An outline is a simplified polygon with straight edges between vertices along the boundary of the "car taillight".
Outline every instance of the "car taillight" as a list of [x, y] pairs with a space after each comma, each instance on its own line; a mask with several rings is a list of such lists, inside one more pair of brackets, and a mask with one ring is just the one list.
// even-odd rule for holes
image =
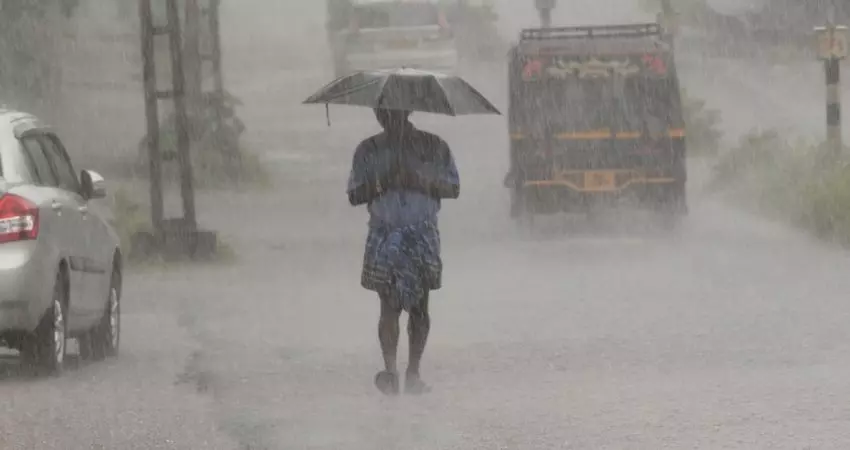
[[39, 220], [37, 206], [21, 197], [11, 194], [5, 194], [0, 199], [0, 243], [25, 240], [33, 240], [37, 238], [39, 229]]

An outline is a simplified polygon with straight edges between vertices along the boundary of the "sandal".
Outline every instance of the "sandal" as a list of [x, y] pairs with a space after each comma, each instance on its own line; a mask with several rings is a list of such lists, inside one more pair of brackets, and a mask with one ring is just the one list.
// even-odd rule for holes
[[399, 378], [396, 373], [385, 371], [381, 371], [376, 374], [374, 381], [374, 383], [378, 390], [385, 395], [399, 395]]

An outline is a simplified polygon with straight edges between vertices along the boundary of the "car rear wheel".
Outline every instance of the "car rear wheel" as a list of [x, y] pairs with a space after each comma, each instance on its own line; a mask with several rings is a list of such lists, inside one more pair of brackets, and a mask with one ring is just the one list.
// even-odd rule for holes
[[117, 355], [119, 351], [121, 323], [121, 274], [116, 268], [112, 275], [109, 290], [103, 315], [97, 325], [87, 333], [79, 338], [80, 357], [87, 360], [100, 360]]
[[65, 362], [67, 342], [67, 287], [64, 276], [61, 272], [57, 277], [55, 284], [51, 307], [46, 312], [37, 328], [24, 345], [22, 355], [25, 361], [33, 365], [36, 370], [47, 375], [58, 375], [63, 371]]

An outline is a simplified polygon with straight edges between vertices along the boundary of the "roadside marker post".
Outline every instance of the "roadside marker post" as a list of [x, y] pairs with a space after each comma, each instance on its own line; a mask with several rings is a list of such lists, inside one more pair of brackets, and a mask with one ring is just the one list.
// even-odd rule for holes
[[538, 11], [542, 28], [550, 28], [552, 20], [551, 19], [551, 13], [556, 7], [557, 0], [535, 0], [535, 6]]
[[841, 103], [840, 70], [841, 61], [847, 58], [848, 52], [848, 46], [847, 26], [838, 26], [830, 23], [826, 26], [814, 28], [818, 38], [818, 58], [824, 62], [827, 93], [826, 102], [827, 139], [833, 160], [838, 160], [843, 152], [843, 147]]

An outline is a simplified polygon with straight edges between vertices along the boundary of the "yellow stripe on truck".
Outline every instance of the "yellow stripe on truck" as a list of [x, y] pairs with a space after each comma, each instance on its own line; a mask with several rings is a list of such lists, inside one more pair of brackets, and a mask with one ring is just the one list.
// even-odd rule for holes
[[[641, 138], [644, 135], [640, 132], [617, 132], [615, 136], [610, 130], [592, 130], [583, 132], [566, 132], [554, 134], [554, 138], [558, 140], [602, 140], [614, 138], [621, 140], [632, 140]], [[668, 137], [675, 139], [686, 138], [686, 131], [683, 129], [668, 129]], [[524, 133], [518, 132], [510, 133], [510, 139], [515, 141], [524, 139], [527, 137]]]
[[555, 138], [561, 140], [592, 140], [607, 139], [611, 137], [611, 130], [590, 130], [592, 131], [578, 132], [571, 132], [559, 133], [555, 135]]

